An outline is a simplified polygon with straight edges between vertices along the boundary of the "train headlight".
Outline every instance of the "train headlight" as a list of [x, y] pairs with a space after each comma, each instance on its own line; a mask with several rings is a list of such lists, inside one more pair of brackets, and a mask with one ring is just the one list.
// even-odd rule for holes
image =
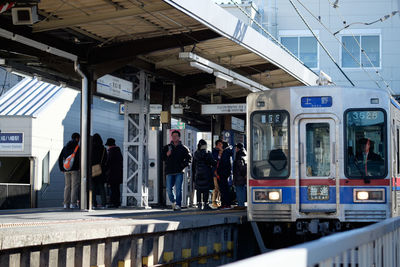
[[366, 191], [358, 191], [357, 194], [357, 200], [368, 200], [369, 196], [369, 193]]
[[282, 189], [276, 188], [253, 188], [253, 202], [282, 202]]
[[269, 198], [268, 196], [269, 200], [275, 201], [280, 199], [280, 192], [274, 191], [270, 191], [268, 194]]
[[385, 202], [385, 189], [381, 188], [379, 189], [354, 189], [353, 194], [354, 202]]

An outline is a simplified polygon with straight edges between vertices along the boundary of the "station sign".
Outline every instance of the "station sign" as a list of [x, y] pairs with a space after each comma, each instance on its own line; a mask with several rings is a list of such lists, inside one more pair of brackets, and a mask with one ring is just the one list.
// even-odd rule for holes
[[232, 116], [231, 119], [231, 129], [234, 130], [241, 132], [244, 132], [245, 128], [244, 125], [244, 123], [245, 125], [244, 120], [237, 118]]
[[228, 114], [245, 114], [246, 112], [246, 105], [245, 103], [241, 104], [242, 103], [238, 104], [203, 104], [201, 108], [201, 111], [203, 115]]
[[15, 151], [22, 151], [24, 150], [24, 146], [23, 133], [0, 133], [0, 151], [14, 152]]
[[[160, 104], [150, 104], [150, 109], [149, 113], [152, 114], [161, 114], [162, 109], [162, 105]], [[171, 110], [171, 114], [176, 115], [182, 115], [183, 113], [183, 107], [180, 105], [171, 105], [170, 110]]]
[[109, 96], [116, 99], [128, 101], [133, 101], [133, 83], [129, 81], [110, 75], [109, 76], [108, 74], [103, 76], [97, 80], [97, 93], [107, 96]]

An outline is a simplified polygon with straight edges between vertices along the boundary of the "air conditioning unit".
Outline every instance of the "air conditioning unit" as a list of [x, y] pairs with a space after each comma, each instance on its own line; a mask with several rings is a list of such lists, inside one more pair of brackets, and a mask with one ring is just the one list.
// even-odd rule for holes
[[31, 25], [38, 21], [37, 6], [27, 6], [25, 7], [16, 7], [12, 8], [12, 16], [13, 24], [16, 25]]

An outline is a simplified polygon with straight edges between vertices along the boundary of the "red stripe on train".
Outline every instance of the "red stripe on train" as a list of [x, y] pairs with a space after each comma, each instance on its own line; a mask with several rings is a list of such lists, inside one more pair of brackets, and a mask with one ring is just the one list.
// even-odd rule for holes
[[[365, 183], [364, 179], [340, 179], [340, 186], [390, 186], [390, 179], [370, 179], [369, 183]], [[251, 179], [248, 184], [251, 186], [295, 186], [295, 179], [275, 180], [255, 180]], [[301, 181], [301, 186], [316, 185], [328, 185], [333, 186], [336, 184], [336, 180], [326, 179], [305, 179]], [[400, 185], [400, 178], [398, 178], [398, 185]]]

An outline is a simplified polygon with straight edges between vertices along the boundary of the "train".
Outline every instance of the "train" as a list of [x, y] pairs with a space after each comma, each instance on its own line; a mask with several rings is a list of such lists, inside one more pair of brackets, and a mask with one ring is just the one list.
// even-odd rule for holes
[[398, 216], [400, 204], [400, 153], [399, 149], [400, 135], [400, 105], [385, 89], [377, 89], [327, 85], [325, 86], [306, 86], [282, 88], [249, 94], [247, 98], [247, 125], [248, 163], [247, 183], [248, 203], [247, 214], [250, 221], [266, 223], [276, 234], [289, 229], [301, 234], [327, 234], [361, 226]]

